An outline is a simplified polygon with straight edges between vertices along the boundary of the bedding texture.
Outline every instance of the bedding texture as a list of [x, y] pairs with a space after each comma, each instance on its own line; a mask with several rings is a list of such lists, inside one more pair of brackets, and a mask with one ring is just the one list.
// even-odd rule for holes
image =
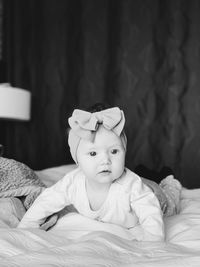
[[[169, 267], [174, 266], [179, 267], [188, 266], [200, 266], [200, 189], [192, 190], [181, 188], [179, 196], [179, 213], [165, 218], [166, 238], [166, 242], [140, 242], [132, 240], [128, 231], [117, 225], [113, 225], [91, 220], [80, 215], [74, 212], [69, 213], [58, 220], [57, 224], [48, 231], [44, 231], [40, 229], [25, 229], [11, 228], [8, 221], [0, 219], [0, 267], [42, 266], [64, 266], [77, 267], [92, 266], [127, 267], [131, 266], [154, 267]], [[72, 170], [75, 166], [71, 165], [67, 165], [39, 171], [35, 172], [45, 186], [49, 186], [61, 178], [67, 172]]]

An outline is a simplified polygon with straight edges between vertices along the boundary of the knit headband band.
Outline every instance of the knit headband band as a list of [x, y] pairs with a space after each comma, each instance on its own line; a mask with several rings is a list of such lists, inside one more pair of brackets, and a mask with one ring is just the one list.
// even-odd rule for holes
[[126, 150], [126, 144], [127, 142], [125, 133], [123, 131], [125, 120], [123, 111], [116, 107], [113, 108], [107, 109], [102, 111], [91, 113], [83, 110], [75, 109], [72, 115], [68, 121], [71, 129], [69, 133], [68, 142], [70, 149], [71, 154], [73, 159], [77, 164], [77, 159], [76, 155], [79, 144], [81, 139], [89, 140], [89, 141], [93, 142], [98, 129], [99, 125], [103, 125], [105, 129], [113, 131], [115, 134], [121, 138], [123, 146]]

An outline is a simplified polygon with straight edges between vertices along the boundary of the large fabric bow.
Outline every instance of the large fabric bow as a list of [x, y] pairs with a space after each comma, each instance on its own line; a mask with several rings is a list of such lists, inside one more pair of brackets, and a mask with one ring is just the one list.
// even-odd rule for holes
[[106, 129], [111, 130], [117, 135], [120, 136], [124, 127], [125, 121], [124, 115], [123, 111], [118, 108], [119, 107], [116, 107], [108, 109], [101, 111], [92, 113], [85, 111], [77, 109], [75, 109], [72, 115], [69, 119], [68, 121], [71, 128], [74, 133], [75, 134], [81, 138], [93, 141], [96, 132], [100, 124], [102, 124]]

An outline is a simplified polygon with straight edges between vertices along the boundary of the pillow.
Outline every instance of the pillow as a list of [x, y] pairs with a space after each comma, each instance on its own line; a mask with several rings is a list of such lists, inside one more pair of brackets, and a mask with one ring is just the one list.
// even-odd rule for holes
[[36, 171], [36, 173], [42, 182], [48, 187], [52, 185], [62, 178], [68, 173], [77, 168], [77, 165], [75, 164], [66, 164], [68, 165], [63, 165], [56, 167], [47, 168], [42, 170]]

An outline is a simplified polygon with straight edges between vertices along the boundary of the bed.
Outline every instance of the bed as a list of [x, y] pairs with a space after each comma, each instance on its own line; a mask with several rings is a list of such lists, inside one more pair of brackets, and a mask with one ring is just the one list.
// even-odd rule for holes
[[[36, 229], [19, 229], [4, 219], [0, 218], [0, 267], [29, 266], [68, 266], [72, 267], [97, 266], [146, 266], [150, 267], [163, 266], [182, 266], [200, 266], [200, 189], [195, 189], [191, 190], [183, 188], [181, 194], [181, 206], [179, 214], [165, 218], [166, 234], [166, 242], [139, 242], [130, 240], [129, 236], [126, 231], [117, 226], [115, 227], [98, 222], [94, 222], [79, 215], [73, 212], [67, 215], [67, 220], [61, 218], [54, 227], [47, 231]], [[75, 165], [64, 165], [34, 172], [46, 186], [50, 186], [62, 177], [66, 173], [74, 169]], [[12, 213], [9, 218], [15, 219], [15, 214]]]

